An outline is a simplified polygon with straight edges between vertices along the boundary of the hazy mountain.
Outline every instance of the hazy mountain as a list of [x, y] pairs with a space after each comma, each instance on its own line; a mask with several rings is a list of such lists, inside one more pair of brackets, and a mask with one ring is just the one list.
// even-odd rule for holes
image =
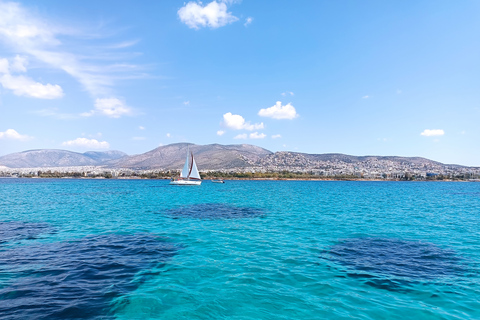
[[462, 167], [457, 165], [445, 165], [439, 162], [419, 157], [379, 156], [356, 156], [341, 154], [310, 154], [284, 151], [275, 153], [259, 147], [247, 144], [233, 145], [222, 145], [218, 144], [202, 145], [183, 143], [177, 143], [159, 147], [142, 154], [129, 156], [119, 151], [93, 152], [78, 153], [64, 150], [32, 150], [7, 155], [0, 158], [0, 166], [6, 166], [12, 168], [45, 167], [64, 167], [93, 165], [113, 168], [177, 170], [182, 168], [185, 162], [187, 147], [193, 152], [200, 171], [213, 170], [226, 170], [248, 168], [255, 170], [268, 170], [277, 171], [282, 170], [293, 171], [318, 170], [322, 171], [336, 168], [340, 170], [359, 171], [366, 169], [371, 171], [391, 169], [396, 170], [408, 170], [413, 169], [438, 171], [447, 167]]
[[193, 153], [199, 170], [212, 170], [247, 167], [252, 163], [267, 155], [272, 154], [272, 152], [256, 146], [244, 144], [238, 145], [222, 145], [218, 144], [202, 145], [197, 145], [185, 143], [178, 143], [162, 146], [142, 154], [123, 158], [111, 164], [117, 167], [143, 169], [155, 168], [156, 169], [178, 169], [182, 168], [185, 162], [188, 146]]
[[77, 166], [100, 165], [109, 160], [118, 159], [127, 155], [125, 153], [118, 151], [94, 152], [78, 153], [64, 150], [48, 149], [40, 149], [38, 150], [30, 150], [11, 154], [0, 157], [0, 164], [12, 168], [45, 167], [60, 167]]
[[102, 163], [108, 161], [115, 160], [128, 156], [126, 153], [120, 151], [114, 150], [110, 151], [99, 152], [95, 151], [89, 151], [82, 154], [100, 163]]

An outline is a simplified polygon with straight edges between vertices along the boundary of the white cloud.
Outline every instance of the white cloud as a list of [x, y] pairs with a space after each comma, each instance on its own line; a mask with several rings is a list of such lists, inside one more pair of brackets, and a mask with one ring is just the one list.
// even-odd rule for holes
[[279, 134], [275, 134], [277, 135], [272, 135], [272, 139], [274, 139], [281, 138], [281, 135]]
[[264, 127], [263, 121], [262, 123], [250, 124], [250, 122], [246, 122], [244, 118], [240, 115], [236, 115], [229, 112], [223, 115], [223, 125], [227, 127], [228, 128], [235, 130], [250, 130], [248, 131], [263, 129]]
[[371, 97], [367, 95], [366, 95], [361, 98], [363, 99], [367, 99]]
[[245, 20], [244, 26], [246, 27], [247, 26], [253, 22], [253, 18], [251, 17], [247, 17]]
[[218, 132], [217, 130], [217, 135], [222, 136], [225, 132], [226, 131], [220, 130]]
[[227, 5], [224, 3], [220, 3], [213, 1], [203, 7], [201, 2], [189, 2], [183, 7], [178, 10], [178, 15], [181, 21], [191, 28], [196, 29], [203, 27], [218, 28], [234, 22], [238, 20], [238, 18], [234, 16], [229, 12], [227, 12]]
[[86, 148], [97, 149], [107, 149], [110, 147], [108, 142], [104, 141], [99, 141], [95, 139], [80, 138], [76, 138], [78, 139], [67, 141], [62, 143], [62, 146], [74, 146]]
[[240, 134], [234, 137], [234, 139], [247, 139], [247, 135], [245, 132], [244, 134]]
[[444, 134], [444, 130], [440, 129], [426, 129], [420, 134], [423, 136], [443, 136]]
[[187, 106], [188, 105], [190, 104], [190, 101], [184, 101], [183, 104]]
[[14, 94], [20, 96], [28, 96], [36, 98], [45, 99], [54, 99], [59, 98], [63, 96], [63, 92], [62, 88], [58, 85], [46, 84], [46, 85], [36, 82], [29, 78], [24, 76], [13, 76], [9, 74], [5, 74], [2, 76], [0, 76], [0, 84], [5, 88], [13, 91]]
[[290, 119], [290, 120], [298, 117], [299, 116], [296, 111], [294, 107], [290, 103], [286, 104], [288, 105], [282, 106], [280, 101], [277, 101], [275, 105], [269, 108], [263, 109], [261, 109], [258, 113], [258, 115], [275, 119]]
[[32, 137], [25, 135], [19, 134], [16, 130], [12, 129], [8, 129], [4, 132], [0, 132], [0, 139], [4, 139], [15, 140], [24, 141], [32, 139]]
[[140, 131], [141, 130], [145, 130], [145, 127], [141, 126], [139, 126]]
[[283, 96], [288, 96], [286, 95], [294, 96], [294, 93], [289, 91], [287, 91], [280, 94]]
[[46, 85], [36, 82], [30, 78], [22, 75], [12, 75], [11, 72], [26, 72], [27, 59], [18, 55], [10, 62], [6, 58], [0, 59], [0, 75], [0, 84], [6, 89], [12, 90], [15, 95], [22, 96], [28, 96], [43, 99], [55, 99], [63, 96], [63, 89], [58, 85], [46, 84]]
[[266, 137], [267, 136], [263, 133], [253, 132], [255, 133], [250, 133], [249, 138], [252, 139], [262, 139]]
[[171, 136], [170, 132], [169, 134], [168, 132], [166, 135], [167, 138], [170, 138]]
[[95, 104], [95, 110], [90, 110], [92, 111], [85, 113], [80, 114], [87, 117], [95, 114], [99, 114], [107, 116], [113, 118], [118, 118], [124, 115], [129, 115], [132, 113], [132, 109], [126, 105], [123, 101], [117, 98], [106, 98], [102, 99], [96, 99]]

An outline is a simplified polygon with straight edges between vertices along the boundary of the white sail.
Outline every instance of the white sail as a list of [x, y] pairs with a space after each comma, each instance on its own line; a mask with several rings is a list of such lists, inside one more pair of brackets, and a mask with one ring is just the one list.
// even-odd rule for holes
[[187, 148], [187, 155], [186, 159], [185, 164], [182, 171], [180, 175], [181, 178], [188, 178], [190, 169], [189, 162], [189, 152]]
[[193, 163], [191, 164], [192, 168], [189, 177], [194, 179], [198, 179], [200, 180], [201, 178], [199, 173], [192, 153], [191, 162]]
[[169, 183], [172, 185], [201, 185], [201, 180], [200, 175], [193, 157], [193, 153], [190, 152], [187, 146], [187, 155], [185, 163], [179, 179], [174, 179]]

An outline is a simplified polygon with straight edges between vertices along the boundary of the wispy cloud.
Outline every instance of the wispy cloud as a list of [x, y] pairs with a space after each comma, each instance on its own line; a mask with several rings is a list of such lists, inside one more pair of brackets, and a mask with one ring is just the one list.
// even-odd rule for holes
[[80, 115], [87, 117], [97, 114], [104, 115], [113, 118], [118, 118], [124, 115], [128, 115], [132, 114], [132, 109], [124, 103], [125, 102], [117, 98], [106, 98], [104, 99], [96, 99], [95, 104], [95, 109]]
[[247, 17], [245, 20], [244, 26], [246, 27], [253, 22], [253, 18], [251, 17]]
[[363, 99], [368, 99], [371, 97], [368, 95], [366, 95], [361, 98]]
[[426, 129], [420, 134], [423, 136], [443, 136], [445, 134], [443, 129]]
[[110, 146], [108, 142], [104, 141], [99, 141], [95, 139], [80, 138], [76, 138], [78, 139], [62, 142], [62, 146], [74, 147], [78, 147], [96, 149], [108, 149]]
[[139, 126], [139, 130], [145, 130], [145, 127], [143, 126]]
[[272, 135], [272, 139], [276, 139], [281, 138], [281, 135], [279, 134], [275, 134], [277, 135]]
[[26, 141], [31, 139], [34, 138], [27, 135], [23, 135], [17, 132], [16, 130], [12, 129], [7, 129], [6, 131], [2, 132], [0, 132], [0, 139], [11, 140]]
[[203, 27], [218, 28], [234, 22], [238, 20], [238, 18], [234, 16], [229, 12], [227, 12], [227, 5], [222, 2], [213, 1], [203, 7], [202, 2], [192, 2], [194, 1], [186, 3], [183, 7], [179, 9], [177, 13], [181, 21], [191, 28], [196, 29]]
[[288, 119], [290, 120], [298, 117], [299, 115], [297, 113], [295, 108], [289, 103], [286, 105], [282, 106], [281, 102], [277, 101], [275, 105], [269, 108], [263, 109], [261, 109], [258, 113], [259, 116], [267, 117], [275, 119]]
[[281, 95], [284, 96], [294, 96], [294, 93], [290, 91], [285, 91], [287, 92], [282, 92]]
[[250, 122], [246, 122], [244, 118], [240, 115], [236, 115], [229, 112], [223, 115], [223, 125], [228, 128], [230, 129], [237, 130], [246, 130], [250, 131], [262, 129], [264, 128], [264, 125], [262, 121], [262, 123], [258, 123], [252, 124]]
[[218, 130], [217, 133], [218, 136], [221, 136], [226, 132], [222, 130]]
[[139, 141], [146, 140], [146, 137], [132, 137], [131, 140], [135, 141]]
[[[126, 41], [111, 47], [96, 47], [81, 45], [75, 46], [76, 41], [90, 34], [92, 30], [82, 30], [63, 25], [58, 25], [53, 21], [44, 19], [36, 14], [32, 13], [18, 3], [10, 2], [0, 2], [0, 41], [22, 56], [27, 56], [29, 60], [39, 62], [42, 67], [48, 66], [55, 69], [64, 71], [78, 81], [93, 98], [101, 98], [114, 95], [112, 88], [117, 80], [129, 78], [140, 78], [145, 76], [140, 67], [123, 62], [125, 55], [118, 55], [117, 51], [135, 44], [139, 40], [131, 41]], [[51, 84], [43, 85], [22, 79], [23, 83], [27, 83], [36, 96], [41, 96], [51, 98], [61, 96], [63, 93], [60, 86]]]
[[238, 135], [233, 138], [235, 139], [243, 139], [243, 140], [247, 139], [247, 134], [245, 133], [243, 134], [238, 134]]
[[48, 109], [43, 109], [35, 111], [33, 111], [33, 113], [43, 117], [50, 117], [63, 120], [75, 119], [80, 117], [80, 115], [79, 114], [75, 114], [65, 113], [60, 112], [58, 108], [46, 108]]

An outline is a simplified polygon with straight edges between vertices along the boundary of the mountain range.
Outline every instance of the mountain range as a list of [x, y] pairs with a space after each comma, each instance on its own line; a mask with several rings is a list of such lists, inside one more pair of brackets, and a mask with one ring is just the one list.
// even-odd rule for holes
[[226, 170], [251, 168], [255, 169], [280, 170], [318, 169], [347, 166], [351, 167], [368, 165], [370, 167], [389, 165], [394, 166], [422, 168], [462, 167], [457, 165], [447, 165], [421, 157], [375, 156], [356, 156], [341, 154], [310, 154], [294, 152], [273, 152], [257, 146], [245, 144], [233, 145], [222, 145], [218, 144], [200, 145], [185, 143], [176, 143], [157, 148], [142, 154], [130, 156], [120, 151], [92, 152], [79, 153], [63, 150], [49, 149], [31, 150], [10, 154], [0, 157], [0, 165], [13, 168], [52, 167], [94, 166], [103, 166], [107, 168], [124, 168], [141, 170], [156, 169], [164, 170], [179, 169], [183, 167], [188, 147], [192, 151], [195, 157], [199, 170]]
[[36, 150], [31, 150], [10, 154], [0, 157], [0, 165], [12, 168], [52, 167], [86, 166], [102, 165], [110, 161], [128, 156], [126, 153], [119, 151], [113, 151], [97, 152], [91, 151], [83, 153], [72, 152], [67, 150], [47, 149], [40, 149]]

